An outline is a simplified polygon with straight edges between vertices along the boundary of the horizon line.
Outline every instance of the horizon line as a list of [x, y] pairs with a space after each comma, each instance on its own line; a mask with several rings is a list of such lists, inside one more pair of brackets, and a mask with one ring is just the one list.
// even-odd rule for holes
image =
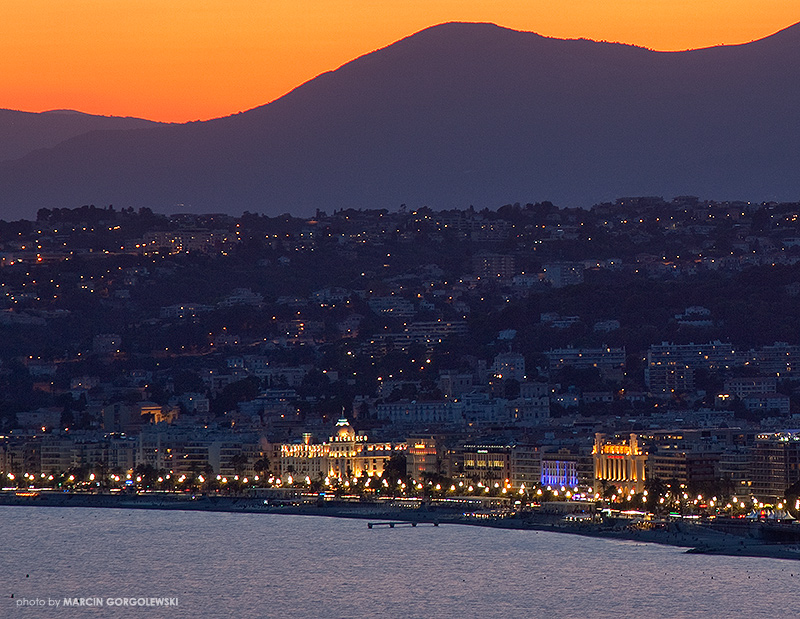
[[769, 39], [795, 27], [800, 26], [800, 22], [796, 22], [763, 37], [739, 43], [713, 45], [709, 46], [676, 50], [662, 50], [625, 42], [601, 39], [593, 39], [585, 37], [566, 38], [544, 35], [532, 30], [520, 30], [492, 22], [447, 21], [428, 26], [384, 45], [359, 55], [333, 68], [323, 71], [291, 88], [279, 96], [260, 104], [221, 115], [180, 121], [160, 120], [139, 115], [106, 113], [96, 113], [70, 108], [52, 108], [35, 110], [11, 108], [0, 106], [0, 110], [30, 114], [41, 114], [70, 113], [98, 117], [136, 119], [164, 125], [185, 125], [200, 122], [207, 122], [230, 117], [269, 105], [322, 76], [333, 73], [362, 58], [389, 48], [401, 42], [427, 31], [451, 25], [480, 26], [491, 26], [514, 33], [529, 34], [555, 41], [580, 41], [628, 47], [659, 54], [679, 54], [714, 49], [745, 46]]

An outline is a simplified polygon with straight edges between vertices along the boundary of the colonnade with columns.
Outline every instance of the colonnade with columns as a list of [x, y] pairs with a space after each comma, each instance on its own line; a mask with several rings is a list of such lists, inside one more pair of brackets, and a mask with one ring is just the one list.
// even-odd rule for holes
[[599, 487], [605, 482], [616, 487], [626, 493], [632, 491], [638, 493], [643, 491], [646, 477], [646, 471], [647, 453], [640, 447], [638, 434], [630, 434], [628, 438], [608, 438], [605, 434], [597, 433], [595, 440], [595, 445], [593, 450], [594, 460], [595, 484]]

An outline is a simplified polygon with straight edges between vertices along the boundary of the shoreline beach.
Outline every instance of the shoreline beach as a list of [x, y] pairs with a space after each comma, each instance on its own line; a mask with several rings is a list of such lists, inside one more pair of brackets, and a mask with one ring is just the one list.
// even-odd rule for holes
[[725, 531], [711, 523], [696, 523], [672, 522], [649, 526], [617, 520], [606, 520], [602, 522], [568, 522], [556, 515], [528, 512], [502, 517], [489, 513], [466, 514], [458, 510], [397, 507], [367, 503], [330, 502], [295, 505], [275, 504], [260, 498], [244, 497], [160, 494], [156, 495], [130, 495], [55, 493], [46, 492], [27, 496], [8, 493], [0, 494], [0, 505], [7, 506], [143, 509], [279, 514], [348, 518], [379, 522], [404, 522], [418, 524], [449, 524], [563, 533], [583, 536], [685, 547], [688, 553], [800, 560], [800, 546], [795, 539], [790, 543], [767, 540], [761, 523], [741, 523], [735, 528], [737, 534]]

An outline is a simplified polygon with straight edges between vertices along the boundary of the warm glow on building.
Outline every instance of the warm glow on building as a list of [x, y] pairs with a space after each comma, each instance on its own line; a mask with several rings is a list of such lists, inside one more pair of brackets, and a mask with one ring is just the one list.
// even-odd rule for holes
[[593, 450], [595, 466], [595, 476], [596, 486], [614, 486], [625, 493], [634, 492], [638, 493], [643, 491], [646, 476], [645, 472], [648, 454], [640, 445], [638, 435], [633, 433], [626, 439], [608, 439], [605, 434], [597, 433]]
[[406, 449], [406, 443], [394, 444], [390, 442], [369, 442], [367, 435], [357, 434], [346, 419], [340, 419], [336, 425], [336, 433], [330, 437], [328, 442], [317, 444], [312, 443], [309, 435], [305, 435], [302, 444], [281, 444], [280, 467], [281, 474], [306, 475], [314, 479], [325, 477], [347, 479], [364, 476], [382, 476], [385, 465], [394, 453]]

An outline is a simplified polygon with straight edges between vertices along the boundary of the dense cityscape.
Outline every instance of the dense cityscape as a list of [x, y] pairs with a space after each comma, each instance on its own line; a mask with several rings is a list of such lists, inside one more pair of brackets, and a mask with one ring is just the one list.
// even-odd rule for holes
[[49, 490], [102, 493], [171, 491], [212, 495], [446, 501], [509, 510], [553, 503], [597, 505], [658, 515], [787, 517], [795, 513], [800, 477], [800, 339], [800, 203], [714, 202], [688, 196], [624, 198], [587, 209], [560, 208], [547, 202], [480, 210], [341, 210], [311, 218], [180, 214], [169, 216], [115, 207], [40, 210], [36, 221], [0, 222], [2, 364], [0, 469], [6, 490], [22, 493]]
[[714, 2], [372, 2], [9, 2], [0, 19], [0, 393], [0, 618], [43, 608], [67, 618], [136, 610], [153, 618], [508, 617], [793, 617], [800, 556], [800, 37], [796, 0]]

